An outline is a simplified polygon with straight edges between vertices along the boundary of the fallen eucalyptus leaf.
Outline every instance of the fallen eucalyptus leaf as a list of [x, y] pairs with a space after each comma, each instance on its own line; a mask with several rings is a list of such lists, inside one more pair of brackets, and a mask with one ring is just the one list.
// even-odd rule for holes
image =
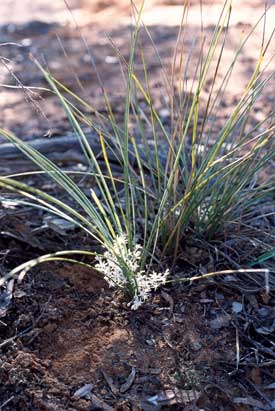
[[46, 216], [44, 219], [44, 227], [49, 228], [58, 234], [63, 236], [67, 235], [68, 231], [72, 230], [76, 227], [74, 223], [71, 222], [61, 218], [58, 218], [50, 216]]
[[146, 401], [155, 406], [162, 405], [164, 405], [185, 404], [189, 402], [195, 401], [199, 398], [199, 393], [193, 390], [187, 390], [176, 389], [172, 390], [168, 390], [162, 391], [155, 395], [146, 399]]
[[136, 373], [136, 371], [134, 367], [132, 367], [132, 369], [125, 383], [121, 385], [120, 389], [120, 393], [124, 393], [130, 388], [133, 383], [135, 379]]
[[0, 293], [0, 317], [4, 317], [6, 314], [7, 310], [12, 298], [12, 294], [13, 290], [14, 281], [12, 278], [7, 284], [6, 289]]
[[81, 398], [88, 397], [90, 398], [92, 389], [93, 389], [93, 384], [85, 384], [85, 385], [77, 390], [73, 395], [73, 397], [77, 397]]

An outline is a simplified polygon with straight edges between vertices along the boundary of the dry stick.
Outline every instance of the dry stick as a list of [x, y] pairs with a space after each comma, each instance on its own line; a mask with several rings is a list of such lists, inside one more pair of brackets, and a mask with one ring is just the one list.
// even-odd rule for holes
[[11, 396], [10, 398], [0, 405], [0, 410], [4, 409], [5, 406], [9, 404], [8, 403], [12, 401], [14, 398], [14, 396]]
[[[49, 159], [56, 157], [65, 161], [68, 156], [68, 160], [73, 159], [85, 158], [77, 137], [74, 133], [69, 133], [63, 136], [48, 138], [39, 138], [32, 141], [27, 141], [28, 145], [36, 150], [41, 154], [48, 156]], [[11, 143], [0, 144], [0, 158], [11, 161], [18, 160], [18, 159], [33, 163], [28, 157], [26, 157], [16, 145]], [[91, 146], [96, 156], [100, 158], [103, 157], [101, 145], [97, 134], [89, 131], [86, 134], [87, 141]], [[113, 147], [112, 142], [108, 142], [110, 149], [107, 148], [109, 162], [114, 163], [118, 163], [118, 158], [112, 151]], [[134, 150], [131, 144], [129, 144], [129, 160], [132, 166], [137, 166], [137, 161], [135, 155], [133, 154]], [[140, 152], [141, 159], [146, 160], [145, 156]], [[160, 158], [164, 161], [164, 156]]]
[[96, 395], [92, 394], [91, 395], [91, 400], [93, 405], [99, 409], [105, 411], [115, 411], [113, 407], [110, 406], [102, 400], [97, 397]]

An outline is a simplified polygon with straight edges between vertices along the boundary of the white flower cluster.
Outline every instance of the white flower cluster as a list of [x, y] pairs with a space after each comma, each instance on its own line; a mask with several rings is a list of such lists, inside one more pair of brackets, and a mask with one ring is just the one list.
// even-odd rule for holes
[[134, 273], [136, 273], [138, 269], [141, 256], [141, 245], [136, 245], [133, 251], [129, 250], [127, 243], [127, 237], [123, 235], [116, 238], [113, 245], [113, 252], [109, 251], [104, 252], [103, 256], [97, 256], [96, 259], [97, 263], [95, 266], [96, 269], [100, 271], [104, 274], [104, 279], [106, 280], [110, 287], [121, 286], [125, 286], [127, 283], [127, 278], [123, 272], [120, 261], [124, 263], [128, 270]]
[[154, 271], [147, 273], [145, 271], [141, 271], [137, 272], [135, 277], [137, 286], [137, 289], [133, 299], [130, 304], [132, 309], [135, 310], [141, 306], [148, 298], [152, 290], [156, 290], [160, 286], [165, 284], [167, 280], [169, 273], [169, 269], [167, 269], [163, 272], [157, 273], [159, 272]]
[[141, 251], [142, 246], [138, 244], [135, 245], [134, 250], [129, 250], [127, 238], [124, 234], [116, 238], [113, 247], [113, 252], [107, 251], [104, 252], [103, 256], [97, 256], [95, 268], [103, 273], [105, 279], [110, 287], [127, 287], [129, 284], [129, 280], [121, 267], [121, 261], [132, 274], [132, 285], [135, 291], [134, 297], [130, 304], [131, 308], [135, 310], [147, 300], [152, 290], [156, 290], [161, 285], [165, 284], [169, 273], [168, 269], [161, 273], [154, 271], [147, 273], [143, 270], [139, 270], [140, 267]]

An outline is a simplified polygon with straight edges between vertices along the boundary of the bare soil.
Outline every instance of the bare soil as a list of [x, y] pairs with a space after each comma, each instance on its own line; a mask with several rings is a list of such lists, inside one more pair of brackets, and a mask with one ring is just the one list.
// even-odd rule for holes
[[[270, 299], [261, 288], [256, 288], [254, 282], [249, 286], [246, 280], [242, 290], [241, 280], [235, 284], [229, 277], [227, 283], [201, 283], [196, 286], [167, 288], [155, 296], [152, 301], [137, 312], [130, 311], [122, 296], [114, 295], [100, 278], [83, 268], [55, 267], [51, 265], [34, 273], [14, 292], [13, 301], [1, 325], [2, 346], [0, 395], [2, 402], [9, 401], [4, 410], [87, 410], [96, 409], [96, 400], [103, 401], [102, 410], [109, 406], [117, 410], [152, 410], [156, 409], [171, 410], [242, 410], [271, 409], [271, 389], [267, 388], [273, 382], [271, 341], [258, 330], [260, 326], [273, 324], [274, 310], [269, 307]], [[80, 398], [74, 393], [88, 384], [92, 385], [92, 391]], [[236, 347], [237, 341], [240, 349], [240, 365], [236, 367], [238, 353]], [[243, 307], [239, 313], [234, 312], [236, 306]], [[128, 382], [132, 371], [134, 379]]]
[[[167, 287], [156, 293], [150, 302], [136, 312], [130, 310], [123, 296], [110, 290], [102, 279], [84, 268], [51, 263], [32, 271], [22, 283], [13, 285], [11, 301], [3, 291], [0, 297], [0, 410], [21, 411], [152, 410], [192, 410], [257, 411], [274, 409], [275, 356], [274, 351], [274, 294], [266, 292], [263, 276], [232, 276], [186, 285], [182, 283]], [[82, 34], [90, 46], [106, 88], [111, 94], [118, 116], [124, 112], [120, 104], [124, 83], [118, 79], [119, 63], [105, 31], [109, 33], [125, 57], [129, 53], [130, 23], [128, 3], [123, 1], [73, 1], [69, 4], [80, 27], [76, 28], [62, 0], [12, 1], [0, 2], [0, 43], [20, 43], [21, 47], [12, 44], [0, 47], [1, 58], [0, 82], [11, 85], [46, 86], [42, 75], [29, 58], [30, 53], [46, 63], [58, 79], [89, 100], [98, 111], [105, 112], [102, 93], [83, 43]], [[4, 207], [0, 208], [0, 272], [41, 254], [62, 249], [86, 247], [92, 249], [95, 245], [76, 229], [61, 234], [45, 225], [43, 213], [25, 208], [20, 211]], [[0, 88], [1, 126], [27, 140], [50, 135], [63, 135], [70, 130], [65, 114], [55, 98], [45, 91], [28, 93], [12, 88]], [[165, 66], [169, 67], [178, 30], [180, 1], [155, 1], [148, 3], [144, 16]], [[230, 40], [226, 52], [226, 61], [230, 61], [241, 34], [249, 31], [264, 9], [262, 1], [236, 2], [236, 12], [229, 30]], [[219, 121], [225, 119], [240, 94], [257, 58], [257, 47], [262, 32], [259, 27], [245, 52], [221, 111]], [[196, 244], [185, 244], [180, 268], [188, 273], [213, 271], [228, 266], [228, 261], [217, 261], [215, 251], [203, 250]], [[160, 87], [162, 73], [156, 58], [152, 56], [152, 47], [146, 44], [145, 53], [148, 58], [152, 89], [161, 108], [162, 98]], [[252, 121], [260, 121], [274, 99], [274, 90], [271, 85], [252, 114]], [[205, 30], [211, 32], [220, 1], [205, 1]], [[199, 2], [192, 1], [191, 13], [190, 42], [199, 28]], [[269, 33], [275, 23], [274, 5], [266, 26]], [[0, 159], [0, 170], [6, 173], [14, 171], [9, 168]], [[64, 55], [63, 46], [70, 57]], [[79, 86], [76, 73], [83, 86]]]

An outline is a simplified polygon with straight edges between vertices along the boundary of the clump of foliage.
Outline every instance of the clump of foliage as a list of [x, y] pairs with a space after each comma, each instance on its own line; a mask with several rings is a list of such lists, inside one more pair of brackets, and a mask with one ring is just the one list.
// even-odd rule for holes
[[[89, 167], [86, 175], [93, 176], [97, 189], [91, 187], [89, 196], [82, 191], [71, 176], [29, 145], [5, 130], [1, 130], [1, 135], [14, 144], [70, 196], [70, 202], [66, 203], [51, 195], [9, 176], [0, 176], [0, 186], [25, 196], [24, 202], [42, 208], [79, 226], [102, 246], [102, 255], [91, 251], [73, 250], [59, 252], [44, 256], [24, 264], [11, 271], [10, 276], [18, 274], [21, 279], [28, 270], [40, 262], [56, 260], [79, 263], [92, 267], [89, 263], [81, 263], [73, 256], [82, 255], [95, 259], [93, 267], [100, 271], [110, 286], [122, 288], [130, 295], [132, 308], [136, 308], [147, 299], [151, 291], [167, 281], [169, 273], [165, 266], [170, 257], [176, 263], [180, 244], [188, 229], [191, 236], [210, 241], [229, 232], [233, 222], [238, 222], [240, 218], [269, 197], [273, 188], [270, 182], [255, 182], [256, 177], [268, 164], [274, 153], [271, 143], [275, 128], [274, 110], [252, 127], [249, 120], [253, 107], [275, 74], [266, 74], [266, 67], [262, 67], [270, 39], [262, 43], [254, 70], [234, 108], [219, 130], [215, 130], [218, 112], [234, 68], [238, 61], [245, 46], [255, 27], [242, 39], [222, 81], [218, 76], [227, 39], [232, 3], [225, 3], [207, 46], [202, 32], [199, 55], [194, 63], [194, 46], [184, 58], [183, 52], [185, 20], [188, 14], [188, 4], [184, 6], [183, 17], [177, 41], [171, 77], [164, 72], [165, 87], [172, 122], [167, 126], [155, 108], [150, 85], [150, 74], [141, 44], [140, 33], [146, 33], [151, 41], [150, 31], [142, 24], [142, 7], [136, 13], [136, 24], [132, 33], [130, 53], [128, 62], [118, 52], [126, 85], [123, 127], [117, 122], [107, 94], [102, 83], [102, 96], [106, 102], [107, 116], [97, 113], [90, 105], [60, 83], [36, 61], [52, 90], [60, 100], [86, 157]], [[101, 146], [105, 165], [100, 163], [84, 132], [83, 125], [91, 127]], [[120, 177], [115, 176], [109, 156], [115, 157], [121, 168]], [[96, 120], [92, 119], [81, 111], [81, 106], [94, 111]], [[142, 73], [137, 73], [136, 66], [137, 52], [141, 58]], [[186, 89], [191, 65], [193, 69], [191, 87]], [[206, 102], [202, 97], [208, 84], [208, 96]], [[133, 121], [139, 131], [138, 135], [133, 130]], [[148, 142], [148, 131], [152, 137], [150, 146]]]

